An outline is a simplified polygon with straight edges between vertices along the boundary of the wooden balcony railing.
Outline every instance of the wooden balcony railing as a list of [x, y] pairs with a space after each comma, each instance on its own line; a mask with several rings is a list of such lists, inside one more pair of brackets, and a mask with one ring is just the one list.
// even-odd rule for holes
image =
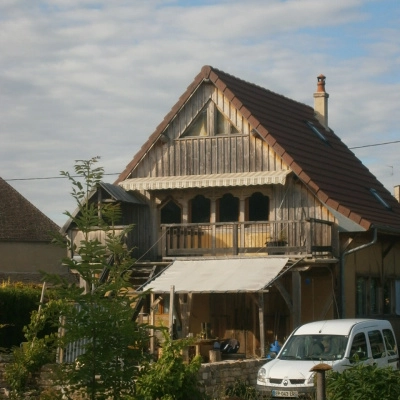
[[280, 254], [305, 256], [306, 255], [331, 256], [333, 251], [332, 244], [332, 233], [333, 223], [329, 221], [310, 219], [299, 221], [277, 221], [216, 223], [186, 224], [161, 224], [162, 235], [161, 246], [161, 253], [163, 257], [190, 256], [242, 255], [246, 253], [266, 253], [271, 256]]

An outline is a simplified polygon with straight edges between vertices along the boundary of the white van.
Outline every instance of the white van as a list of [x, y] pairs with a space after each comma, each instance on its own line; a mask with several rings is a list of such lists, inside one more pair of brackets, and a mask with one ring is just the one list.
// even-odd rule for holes
[[385, 320], [359, 319], [340, 319], [313, 322], [301, 326], [294, 330], [284, 344], [276, 357], [272, 359], [260, 368], [257, 378], [257, 389], [273, 397], [280, 397], [293, 398], [305, 396], [314, 391], [314, 373], [309, 371], [318, 363], [325, 363], [331, 365], [333, 370], [341, 372], [358, 361], [370, 364], [375, 364], [381, 367], [391, 367], [398, 370], [399, 356], [395, 336], [390, 322]]

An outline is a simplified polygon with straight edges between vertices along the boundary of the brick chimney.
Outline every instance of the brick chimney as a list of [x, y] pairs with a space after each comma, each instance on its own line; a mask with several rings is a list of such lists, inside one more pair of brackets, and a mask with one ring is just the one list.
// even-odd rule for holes
[[325, 129], [329, 130], [328, 123], [328, 102], [329, 94], [325, 92], [325, 81], [326, 77], [322, 74], [317, 77], [317, 90], [314, 94], [314, 111], [315, 115], [318, 120], [325, 128]]

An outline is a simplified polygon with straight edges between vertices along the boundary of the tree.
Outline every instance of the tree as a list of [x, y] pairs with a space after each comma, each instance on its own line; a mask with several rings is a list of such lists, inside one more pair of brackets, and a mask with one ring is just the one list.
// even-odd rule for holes
[[[91, 196], [97, 188], [103, 176], [103, 168], [94, 166], [100, 158], [96, 157], [89, 160], [76, 160], [74, 176], [67, 172], [61, 172], [72, 184], [72, 195], [76, 202], [78, 213], [64, 212], [83, 236], [78, 246], [61, 234], [54, 236], [53, 243], [65, 247], [80, 258], [66, 258], [62, 261], [68, 269], [77, 271], [87, 284], [89, 291], [58, 276], [47, 274], [43, 278], [57, 288], [58, 298], [43, 304], [40, 313], [32, 313], [32, 322], [26, 333], [28, 343], [26, 349], [42, 348], [47, 350], [49, 342], [45, 344], [39, 341], [37, 337], [38, 323], [52, 323], [61, 334], [51, 336], [51, 348], [65, 349], [72, 344], [80, 343], [82, 352], [72, 363], [61, 363], [56, 371], [57, 382], [63, 389], [63, 398], [68, 398], [77, 391], [84, 392], [88, 399], [120, 399], [134, 394], [134, 382], [140, 371], [139, 367], [149, 358], [147, 325], [138, 324], [133, 318], [133, 308], [138, 299], [129, 282], [129, 268], [133, 262], [129, 251], [124, 245], [124, 238], [132, 230], [133, 225], [117, 230], [114, 223], [120, 219], [121, 212], [117, 204], [99, 204], [89, 201]], [[100, 241], [99, 231], [105, 239]], [[19, 358], [25, 363], [27, 356]]]

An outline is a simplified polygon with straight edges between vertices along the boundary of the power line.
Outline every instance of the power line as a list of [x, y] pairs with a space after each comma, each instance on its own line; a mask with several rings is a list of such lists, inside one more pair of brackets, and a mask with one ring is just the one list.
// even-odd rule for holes
[[[55, 176], [51, 177], [42, 177], [22, 178], [17, 178], [5, 179], [5, 181], [23, 181], [42, 180], [61, 179], [65, 179], [68, 177], [62, 176]], [[373, 144], [365, 145], [361, 146], [349, 147], [350, 150], [357, 149], [370, 147], [374, 147], [386, 145], [400, 143], [400, 140], [397, 141], [385, 142]], [[107, 175], [110, 176], [114, 175], [119, 175], [119, 173], [110, 173], [106, 174], [102, 174], [105, 176]], [[78, 176], [71, 176], [74, 178], [80, 177]]]
[[[48, 177], [41, 177], [23, 178], [19, 178], [3, 179], [6, 181], [22, 181], [41, 180], [62, 179], [66, 179], [69, 177], [63, 176], [52, 176]], [[109, 175], [119, 175], [119, 173], [105, 173], [104, 176]], [[72, 176], [70, 177], [77, 178], [81, 176], [79, 176]]]
[[400, 141], [393, 141], [389, 142], [386, 142], [374, 144], [359, 146], [353, 147], [349, 147], [349, 149], [356, 149], [369, 147], [373, 147], [385, 145], [397, 143], [400, 143]]

